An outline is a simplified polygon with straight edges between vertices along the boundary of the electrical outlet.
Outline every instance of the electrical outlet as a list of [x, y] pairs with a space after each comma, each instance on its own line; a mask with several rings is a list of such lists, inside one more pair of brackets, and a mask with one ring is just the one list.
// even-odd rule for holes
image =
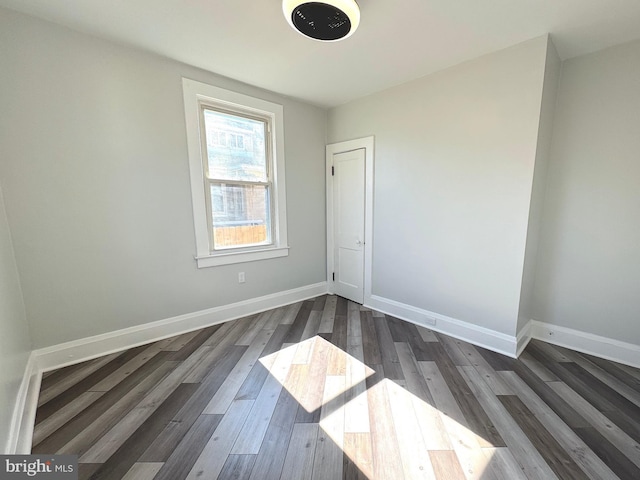
[[245, 272], [239, 272], [238, 275], [238, 282], [241, 283], [245, 283]]
[[429, 325], [435, 326], [436, 324], [436, 318], [430, 316], [426, 316], [425, 314], [424, 319], [425, 323]]

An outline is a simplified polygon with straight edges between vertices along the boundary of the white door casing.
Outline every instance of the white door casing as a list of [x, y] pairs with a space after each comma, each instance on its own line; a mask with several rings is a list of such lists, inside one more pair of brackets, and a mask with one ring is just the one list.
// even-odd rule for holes
[[373, 137], [327, 145], [327, 271], [329, 291], [361, 304], [371, 295], [372, 219], [373, 175]]

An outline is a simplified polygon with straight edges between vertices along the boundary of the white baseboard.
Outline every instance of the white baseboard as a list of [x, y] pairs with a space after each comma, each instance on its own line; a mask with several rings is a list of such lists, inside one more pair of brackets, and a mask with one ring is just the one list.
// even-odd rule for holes
[[526, 347], [532, 338], [532, 322], [530, 319], [525, 325], [517, 334], [516, 339], [517, 337], [517, 345], [516, 356], [519, 357]]
[[311, 298], [327, 293], [327, 282], [319, 283], [243, 301], [165, 319], [56, 345], [40, 349], [34, 351], [39, 370], [43, 372], [95, 358], [134, 347], [203, 328]]
[[[365, 299], [365, 306], [378, 311], [462, 340], [514, 358], [516, 357], [518, 341], [515, 336], [510, 336], [490, 329], [432, 312], [376, 295], [372, 295]], [[426, 319], [435, 319], [435, 325], [429, 323]]]
[[27, 362], [17, 397], [13, 412], [7, 445], [7, 454], [28, 454], [31, 450], [32, 437], [41, 379], [42, 376], [37, 367], [37, 360], [35, 355], [32, 351]]
[[605, 337], [551, 324], [534, 320], [530, 321], [532, 338], [538, 339], [553, 344], [634, 367], [640, 368], [640, 345], [636, 345]]
[[70, 365], [159, 340], [250, 315], [322, 295], [327, 293], [327, 282], [315, 284], [222, 306], [178, 316], [48, 347], [32, 351], [27, 364], [14, 410], [8, 444], [9, 453], [30, 453], [39, 392], [43, 372]]

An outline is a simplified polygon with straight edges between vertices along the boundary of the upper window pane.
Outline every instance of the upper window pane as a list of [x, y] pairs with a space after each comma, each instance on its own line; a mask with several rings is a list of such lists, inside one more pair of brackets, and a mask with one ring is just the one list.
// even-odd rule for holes
[[208, 175], [210, 179], [266, 182], [268, 178], [266, 151], [266, 125], [265, 121], [230, 114], [209, 109], [204, 109], [204, 117], [208, 164]]

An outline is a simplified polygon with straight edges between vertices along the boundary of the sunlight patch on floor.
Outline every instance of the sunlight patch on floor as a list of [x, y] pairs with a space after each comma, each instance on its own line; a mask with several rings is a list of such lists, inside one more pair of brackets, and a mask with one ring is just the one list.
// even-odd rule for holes
[[[348, 346], [349, 354], [320, 337], [316, 336], [259, 359], [262, 364], [307, 412], [318, 414], [321, 430], [332, 442], [318, 442], [316, 449], [316, 461], [329, 466], [333, 459], [341, 468], [343, 451], [368, 479], [422, 478], [435, 480], [440, 458], [439, 452], [453, 451], [458, 459], [465, 477], [470, 480], [481, 479], [492, 458], [494, 449], [486, 446], [486, 441], [437, 408], [438, 398], [446, 397], [450, 392], [432, 392], [436, 405], [432, 405], [408, 391], [405, 386], [388, 379], [375, 376], [376, 372], [353, 355], [363, 358], [362, 346]], [[415, 367], [437, 387], [443, 386], [443, 381], [434, 362], [415, 362]]]

